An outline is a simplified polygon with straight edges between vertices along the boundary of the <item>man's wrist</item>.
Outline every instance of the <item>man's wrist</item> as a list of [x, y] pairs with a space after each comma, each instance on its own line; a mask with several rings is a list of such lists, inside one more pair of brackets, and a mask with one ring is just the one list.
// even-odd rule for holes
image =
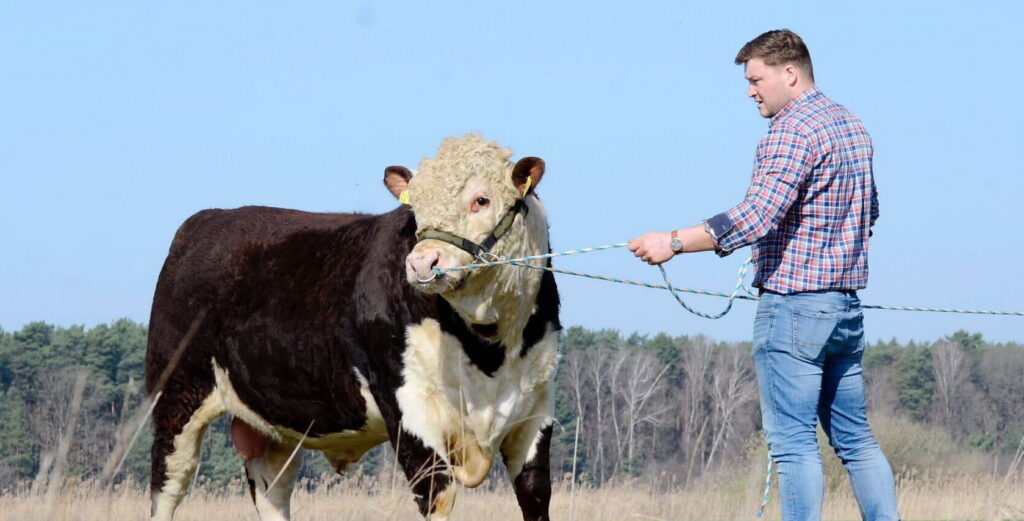
[[678, 235], [678, 230], [673, 230], [670, 235], [669, 247], [674, 256], [675, 255], [683, 253], [684, 244], [683, 244], [682, 240]]

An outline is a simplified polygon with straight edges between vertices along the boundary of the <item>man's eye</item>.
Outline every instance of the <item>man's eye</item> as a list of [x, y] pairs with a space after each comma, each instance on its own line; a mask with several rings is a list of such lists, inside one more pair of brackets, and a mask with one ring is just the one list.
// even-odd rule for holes
[[489, 202], [488, 198], [482, 197], [481, 197], [476, 200], [476, 204], [479, 206], [486, 206]]

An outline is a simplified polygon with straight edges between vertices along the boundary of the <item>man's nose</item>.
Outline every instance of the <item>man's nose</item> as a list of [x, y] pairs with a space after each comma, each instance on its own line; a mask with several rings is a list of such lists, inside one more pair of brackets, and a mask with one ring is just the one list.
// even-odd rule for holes
[[747, 96], [753, 98], [755, 97], [757, 93], [755, 88], [753, 85], [749, 85], [751, 86], [748, 86]]

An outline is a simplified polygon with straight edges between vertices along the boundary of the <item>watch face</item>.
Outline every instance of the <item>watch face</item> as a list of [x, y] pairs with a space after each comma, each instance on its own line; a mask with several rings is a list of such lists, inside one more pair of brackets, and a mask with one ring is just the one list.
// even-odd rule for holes
[[680, 238], [672, 238], [670, 242], [670, 247], [673, 252], [679, 253], [683, 249], [683, 244]]

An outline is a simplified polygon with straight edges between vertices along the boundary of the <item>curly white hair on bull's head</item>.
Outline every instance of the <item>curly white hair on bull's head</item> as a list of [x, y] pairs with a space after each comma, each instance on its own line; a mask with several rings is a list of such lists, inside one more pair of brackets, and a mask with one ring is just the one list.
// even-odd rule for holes
[[[470, 324], [495, 324], [508, 347], [518, 345], [523, 324], [529, 318], [530, 310], [519, 308], [532, 302], [540, 283], [541, 272], [526, 268], [503, 265], [468, 271], [445, 272], [443, 276], [438, 276], [438, 270], [470, 264], [480, 252], [472, 246], [483, 245], [486, 252], [498, 257], [513, 258], [547, 253], [549, 249], [546, 213], [534, 190], [544, 173], [544, 161], [535, 157], [527, 157], [511, 163], [512, 151], [477, 134], [468, 134], [460, 138], [444, 138], [435, 158], [422, 158], [417, 174], [408, 181], [408, 195], [421, 239], [407, 257], [406, 269], [408, 282], [426, 293], [440, 293]], [[488, 241], [495, 233], [496, 227], [505, 232], [496, 240]], [[460, 238], [473, 244], [469, 249], [458, 246]]]

